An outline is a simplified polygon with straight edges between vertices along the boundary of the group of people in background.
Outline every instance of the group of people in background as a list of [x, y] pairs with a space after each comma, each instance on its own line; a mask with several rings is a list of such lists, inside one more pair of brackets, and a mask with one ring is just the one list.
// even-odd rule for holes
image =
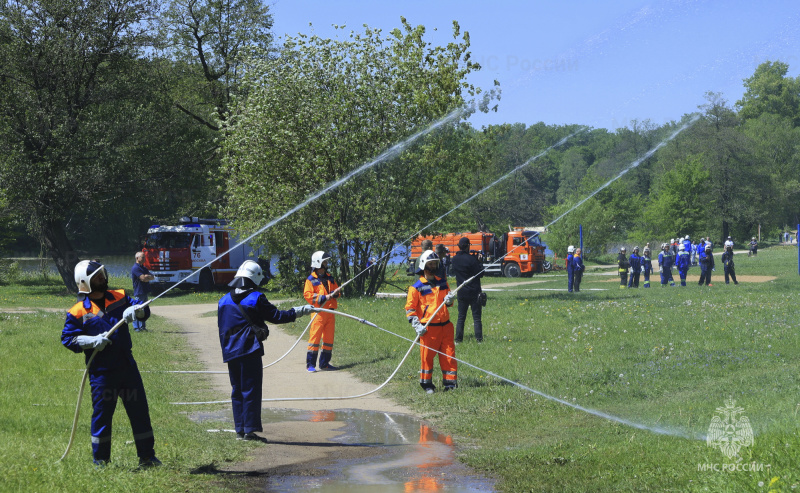
[[[699, 285], [714, 286], [711, 282], [711, 273], [715, 271], [715, 261], [713, 253], [713, 245], [710, 238], [701, 238], [698, 243], [691, 241], [690, 236], [686, 235], [683, 239], [673, 239], [668, 243], [662, 243], [657, 258], [661, 287], [675, 286], [675, 280], [673, 276], [673, 267], [677, 270], [681, 286], [686, 286], [686, 280], [690, 267], [699, 265], [700, 271]], [[649, 288], [652, 269], [651, 249], [648, 242], [644, 249], [643, 255], [639, 256], [639, 247], [634, 247], [630, 257], [626, 257], [626, 248], [622, 247], [617, 258], [621, 289], [630, 288], [638, 288], [640, 274], [644, 277], [644, 287]], [[735, 273], [733, 246], [732, 238], [728, 236], [724, 244], [724, 251], [721, 257], [724, 268], [725, 283], [729, 284], [732, 280], [736, 286], [738, 282]]]
[[[656, 257], [661, 287], [675, 286], [676, 282], [673, 276], [673, 269], [677, 270], [681, 286], [685, 286], [689, 269], [693, 266], [700, 266], [699, 285], [714, 286], [711, 282], [711, 275], [716, 266], [713, 251], [713, 245], [709, 237], [703, 238], [696, 242], [687, 235], [683, 238], [673, 239], [660, 245], [660, 250]], [[618, 272], [620, 279], [620, 289], [638, 288], [641, 281], [644, 288], [650, 288], [650, 277], [653, 272], [652, 250], [648, 242], [642, 251], [636, 245], [628, 257], [626, 247], [621, 247], [617, 256]], [[579, 292], [582, 276], [585, 269], [580, 249], [570, 245], [567, 251], [566, 263], [568, 292]], [[724, 244], [724, 250], [721, 256], [726, 284], [739, 285], [736, 279], [732, 238], [728, 236]], [[756, 254], [758, 244], [754, 236], [750, 244], [750, 254]]]

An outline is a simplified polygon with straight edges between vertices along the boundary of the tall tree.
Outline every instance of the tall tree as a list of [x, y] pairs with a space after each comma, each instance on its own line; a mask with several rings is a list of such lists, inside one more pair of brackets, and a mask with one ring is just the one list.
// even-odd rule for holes
[[767, 61], [759, 65], [752, 76], [744, 80], [745, 92], [741, 100], [737, 101], [736, 106], [739, 110], [739, 116], [745, 120], [754, 119], [765, 113], [773, 114], [790, 119], [794, 126], [800, 126], [800, 78], [787, 77], [788, 69], [788, 64], [778, 61], [774, 62]]
[[130, 130], [111, 110], [113, 102], [129, 97], [119, 82], [132, 60], [151, 44], [153, 31], [150, 22], [157, 10], [157, 0], [7, 0], [0, 4], [0, 99], [0, 180], [10, 203], [31, 216], [30, 227], [50, 253], [66, 286], [74, 291], [73, 267], [78, 257], [65, 229], [66, 214], [77, 207], [87, 207], [119, 186], [120, 167], [112, 143]]
[[245, 56], [257, 49], [267, 54], [273, 40], [271, 31], [273, 19], [268, 6], [261, 0], [173, 0], [164, 15], [164, 28], [169, 39], [168, 51], [188, 72], [172, 90], [177, 108], [201, 124], [215, 131], [220, 129], [219, 122], [226, 120], [232, 98], [241, 96], [240, 87], [243, 74], [242, 68]]
[[[224, 166], [229, 192], [228, 216], [245, 231], [254, 231], [321, 188], [370, 160], [388, 148], [464, 103], [464, 99], [481, 91], [465, 81], [467, 75], [480, 67], [469, 59], [469, 36], [454, 21], [452, 42], [445, 46], [432, 46], [425, 39], [425, 27], [413, 26], [401, 17], [402, 28], [396, 28], [385, 38], [380, 30], [366, 28], [364, 33], [352, 33], [346, 41], [303, 36], [287, 38], [279, 59], [264, 53], [246, 69], [248, 99], [238, 107], [226, 130]], [[260, 241], [267, 241], [272, 252], [288, 252], [284, 257], [295, 259], [278, 265], [288, 288], [296, 289], [307, 271], [308, 260], [313, 250], [334, 250], [337, 261], [334, 266], [343, 282], [370, 257], [386, 251], [431, 215], [428, 210], [440, 193], [439, 186], [456, 163], [445, 160], [438, 134], [419, 147], [418, 160], [399, 159], [370, 170], [324, 196], [267, 231]]]

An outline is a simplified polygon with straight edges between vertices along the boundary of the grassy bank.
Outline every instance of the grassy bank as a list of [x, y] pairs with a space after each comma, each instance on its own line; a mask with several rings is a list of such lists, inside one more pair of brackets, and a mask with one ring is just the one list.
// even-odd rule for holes
[[[800, 348], [796, 249], [775, 247], [761, 252], [758, 257], [736, 256], [740, 285], [724, 285], [721, 261], [710, 288], [697, 286], [698, 268], [691, 269], [689, 287], [661, 288], [654, 275], [652, 289], [620, 290], [618, 277], [600, 272], [585, 275], [581, 294], [548, 291], [566, 286], [565, 275], [540, 276], [516, 281], [546, 281], [492, 291], [483, 316], [485, 343], [478, 345], [471, 336], [471, 322], [468, 318], [465, 342], [457, 347], [457, 358], [550, 396], [658, 431], [649, 431], [599, 417], [530, 392], [463, 364], [459, 367], [460, 390], [426, 397], [417, 386], [418, 355], [405, 364], [389, 391], [393, 397], [434, 420], [442, 430], [453, 434], [467, 464], [503, 478], [499, 486], [508, 491], [713, 490], [791, 490], [800, 483], [796, 465], [800, 454], [798, 431]], [[392, 370], [409, 343], [389, 335], [339, 318], [335, 360], [354, 373], [378, 384]], [[731, 396], [749, 418], [755, 434], [754, 445], [741, 450], [742, 461], [761, 471], [717, 472], [703, 470], [704, 465], [723, 467], [731, 461], [703, 441], [716, 410]], [[341, 301], [340, 308], [412, 338], [413, 333], [404, 320], [403, 299]], [[497, 289], [502, 278], [483, 283]]]
[[[749, 276], [776, 276], [776, 280], [725, 286], [720, 262], [711, 288], [701, 288], [695, 282], [686, 287], [619, 290], [617, 277], [587, 272], [580, 293], [546, 291], [567, 285], [563, 273], [518, 280], [544, 282], [501, 287], [501, 279], [486, 280], [493, 287], [483, 316], [485, 343], [478, 345], [472, 337], [469, 317], [464, 343], [457, 347], [457, 358], [540, 392], [535, 394], [462, 363], [459, 367], [459, 390], [427, 396], [418, 388], [418, 351], [414, 352], [387, 389], [390, 396], [434, 421], [439, 429], [453, 435], [463, 461], [500, 479], [498, 486], [507, 491], [744, 491], [794, 491], [800, 482], [797, 466], [800, 448], [798, 434], [800, 347], [796, 250], [788, 246], [762, 250], [756, 259], [737, 254], [737, 273], [743, 282]], [[99, 472], [91, 468], [87, 436], [91, 406], [85, 401], [74, 452], [65, 463], [53, 464], [66, 446], [83, 359], [61, 348], [58, 339], [64, 315], [42, 312], [0, 315], [0, 356], [3, 362], [0, 419], [0, 437], [7, 445], [0, 453], [4, 490], [40, 490], [161, 489], [171, 491], [215, 487], [215, 475], [191, 473], [213, 462], [242, 459], [242, 445], [204, 431], [214, 425], [192, 423], [169, 402], [175, 400], [206, 400], [204, 377], [143, 374], [157, 435], [157, 453], [167, 466], [159, 471], [133, 472], [136, 460], [124, 411], [117, 414], [112, 467]], [[334, 363], [371, 382], [381, 383], [395, 367], [410, 343], [342, 317], [338, 319]], [[755, 464], [754, 471], [719, 472], [703, 470], [703, 466], [732, 462], [702, 441], [717, 410], [731, 396], [743, 410], [755, 431], [754, 445], [741, 449], [741, 464]], [[158, 330], [134, 339], [134, 351], [142, 369], [187, 369], [197, 366], [179, 334]], [[340, 309], [410, 338], [414, 335], [405, 320], [402, 299], [342, 300]], [[0, 286], [1, 306], [68, 307], [72, 302], [58, 285]], [[220, 293], [182, 295], [165, 303], [216, 301]], [[546, 396], [616, 417], [637, 427], [606, 419], [552, 400]], [[392, 281], [407, 286], [411, 277]]]

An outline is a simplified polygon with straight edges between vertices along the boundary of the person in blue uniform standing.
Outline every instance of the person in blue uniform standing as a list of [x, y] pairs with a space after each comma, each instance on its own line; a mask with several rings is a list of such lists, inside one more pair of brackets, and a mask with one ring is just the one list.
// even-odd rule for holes
[[681, 243], [679, 246], [679, 250], [678, 255], [676, 259], [676, 266], [679, 273], [680, 281], [682, 287], [686, 287], [686, 280], [687, 276], [691, 263], [690, 253], [686, 251], [685, 243]]
[[642, 261], [641, 259], [642, 266], [643, 280], [644, 278], [643, 287], [646, 288], [650, 288], [650, 275], [652, 271], [652, 259], [650, 258], [651, 252], [650, 248], [646, 246], [643, 251]]
[[[149, 270], [144, 265], [144, 252], [137, 252], [135, 255], [135, 262], [131, 270], [131, 275], [133, 288], [134, 300], [135, 304], [143, 304], [148, 300], [149, 288], [149, 283], [155, 279]], [[138, 332], [147, 330], [146, 321], [141, 321], [135, 320], [133, 323], [134, 331]]]
[[668, 281], [671, 287], [675, 285], [672, 270], [674, 262], [674, 258], [670, 249], [671, 248], [669, 244], [662, 244], [662, 252], [659, 253], [658, 260], [661, 276], [661, 283], [662, 287], [666, 286]]
[[[75, 279], [78, 289], [78, 302], [67, 312], [65, 324], [61, 336], [61, 344], [75, 353], [83, 353], [87, 364], [95, 353], [88, 370], [91, 389], [93, 411], [90, 429], [93, 461], [98, 467], [110, 463], [112, 434], [112, 422], [118, 399], [122, 401], [130, 422], [140, 467], [144, 468], [161, 465], [154, 452], [154, 437], [145, 390], [137, 365], [132, 353], [132, 343], [128, 326], [134, 322], [146, 320], [150, 314], [149, 308], [134, 304], [133, 299], [125, 295], [124, 289], [108, 290], [108, 277], [105, 267], [98, 262], [85, 260], [78, 263], [74, 269]], [[116, 324], [125, 321], [112, 335], [108, 334]]]
[[234, 279], [229, 285], [233, 289], [221, 298], [218, 304], [218, 323], [220, 343], [224, 362], [228, 364], [229, 377], [232, 388], [231, 397], [235, 431], [238, 439], [248, 440], [267, 441], [255, 433], [263, 431], [261, 413], [263, 374], [262, 359], [264, 353], [264, 343], [269, 333], [266, 323], [280, 324], [294, 322], [297, 317], [306, 315], [315, 310], [311, 305], [300, 306], [284, 311], [277, 309], [258, 288], [264, 278], [262, 269], [257, 262], [246, 260], [239, 268]]
[[575, 249], [573, 245], [569, 245], [567, 251], [567, 256], [565, 260], [565, 266], [567, 271], [568, 285], [568, 292], [573, 292], [574, 286], [574, 253]]
[[721, 257], [723, 262], [724, 268], [725, 283], [729, 285], [731, 278], [736, 286], [738, 282], [736, 278], [735, 271], [733, 255], [734, 255], [732, 248], [733, 248], [733, 242], [729, 240], [725, 245], [725, 250]]
[[628, 288], [638, 288], [639, 284], [642, 262], [642, 258], [639, 254], [639, 247], [635, 246], [629, 258], [630, 268], [630, 275], [628, 283]]
[[698, 283], [699, 285], [714, 286], [711, 283], [711, 272], [714, 271], [714, 261], [711, 244], [706, 244], [704, 249], [700, 255], [699, 260], [701, 271], [700, 279]]
[[583, 271], [585, 270], [585, 266], [582, 259], [582, 248], [577, 248], [574, 253], [573, 260], [573, 275], [574, 279], [573, 284], [573, 288], [574, 292], [580, 292], [580, 286], [582, 279]]

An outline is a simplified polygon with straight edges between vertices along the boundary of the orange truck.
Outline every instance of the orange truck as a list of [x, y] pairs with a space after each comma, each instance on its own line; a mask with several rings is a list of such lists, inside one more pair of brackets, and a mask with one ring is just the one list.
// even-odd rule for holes
[[499, 236], [489, 232], [469, 233], [453, 233], [419, 236], [412, 241], [409, 262], [408, 275], [413, 275], [417, 264], [417, 260], [422, 253], [421, 242], [427, 239], [432, 240], [434, 248], [440, 243], [447, 248], [452, 256], [459, 251], [458, 242], [463, 236], [469, 238], [471, 246], [470, 253], [476, 255], [486, 268], [485, 273], [510, 277], [530, 276], [534, 273], [548, 272], [552, 267], [551, 263], [545, 259], [546, 246], [541, 243], [538, 232], [525, 230], [517, 228]]

